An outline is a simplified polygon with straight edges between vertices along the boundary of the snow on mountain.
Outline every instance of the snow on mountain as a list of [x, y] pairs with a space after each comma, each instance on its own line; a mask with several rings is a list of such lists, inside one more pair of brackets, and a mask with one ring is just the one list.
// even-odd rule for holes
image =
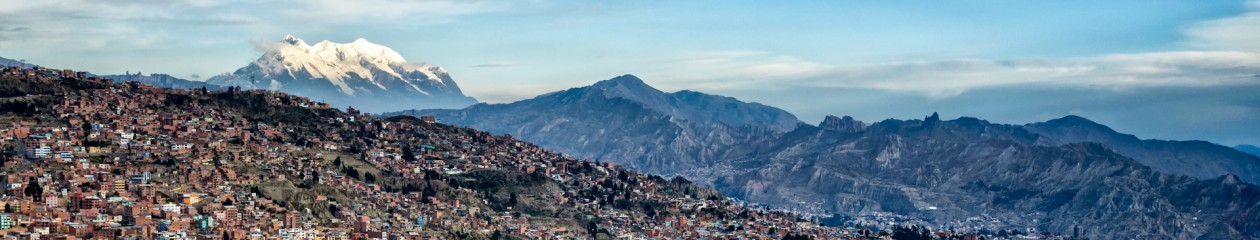
[[287, 35], [279, 42], [264, 45], [265, 53], [253, 63], [234, 72], [216, 76], [207, 81], [213, 84], [228, 86], [239, 86], [246, 89], [263, 89], [283, 91], [312, 98], [316, 100], [326, 100], [339, 107], [349, 106], [373, 112], [423, 108], [461, 108], [476, 103], [475, 99], [463, 95], [457, 85], [443, 68], [423, 63], [409, 63], [397, 52], [385, 46], [372, 43], [362, 38], [349, 43], [336, 43], [325, 40], [313, 45], [291, 35]]

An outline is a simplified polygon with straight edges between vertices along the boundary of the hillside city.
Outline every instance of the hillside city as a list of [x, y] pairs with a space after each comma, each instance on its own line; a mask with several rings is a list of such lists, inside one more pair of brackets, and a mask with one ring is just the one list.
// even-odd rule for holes
[[[811, 239], [913, 239], [905, 236], [945, 239], [1052, 238], [1056, 236], [1010, 232], [962, 233], [913, 227], [902, 228], [888, 216], [862, 216], [846, 227], [829, 227], [788, 212], [749, 207], [679, 177], [670, 179], [635, 172], [616, 165], [570, 158], [513, 138], [442, 124], [432, 117], [375, 118], [352, 107], [343, 112], [321, 102], [277, 92], [257, 90], [166, 89], [131, 82], [117, 83], [70, 70], [9, 67], [0, 72], [0, 110], [0, 147], [3, 151], [0, 199], [0, 235], [8, 239], [500, 239]], [[852, 223], [884, 226], [874, 229]]]

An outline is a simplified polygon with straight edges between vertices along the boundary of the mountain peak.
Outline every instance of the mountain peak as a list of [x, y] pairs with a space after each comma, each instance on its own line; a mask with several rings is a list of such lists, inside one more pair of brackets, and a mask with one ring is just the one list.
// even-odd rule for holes
[[664, 104], [665, 93], [648, 85], [634, 75], [626, 74], [606, 80], [600, 81], [592, 85], [591, 88], [602, 90], [607, 97], [619, 97], [638, 101], [650, 105]]
[[388, 47], [371, 43], [361, 37], [350, 43], [339, 43], [323, 40], [313, 46], [306, 45], [304, 41], [291, 35], [286, 35], [281, 42], [289, 44], [267, 53], [255, 63], [261, 66], [269, 66], [279, 70], [288, 69], [288, 73], [302, 72], [310, 75], [314, 78], [322, 78], [330, 80], [348, 94], [354, 94], [355, 90], [339, 82], [343, 79], [357, 76], [370, 80], [387, 75], [398, 78], [406, 78], [402, 75], [415, 71], [420, 71], [430, 78], [439, 81], [438, 73], [434, 73], [426, 66], [418, 68], [410, 67], [401, 55]]
[[619, 76], [606, 80], [600, 81], [591, 86], [603, 87], [612, 86], [639, 86], [650, 87], [641, 79], [633, 75], [629, 74]]
[[294, 36], [290, 34], [286, 34], [282, 39], [281, 42], [296, 46], [305, 46], [306, 44], [303, 40]]
[[935, 126], [941, 122], [939, 114], [937, 112], [933, 112], [932, 115], [926, 117], [922, 123], [924, 127], [933, 127]]
[[828, 115], [819, 125], [820, 128], [826, 130], [832, 130], [844, 132], [857, 132], [861, 131], [865, 129], [867, 125], [863, 122], [856, 120], [850, 116], [837, 117], [832, 115]]
[[429, 108], [461, 108], [476, 102], [463, 94], [443, 69], [425, 63], [409, 63], [399, 53], [388, 47], [369, 42], [362, 37], [348, 43], [340, 43], [324, 40], [314, 45], [307, 45], [303, 40], [292, 35], [285, 35], [275, 47], [269, 49], [250, 65], [230, 74], [217, 76], [207, 81], [213, 84], [227, 86], [237, 86], [249, 89], [261, 89], [278, 90], [314, 98], [333, 100], [335, 105], [360, 107], [367, 104], [382, 105], [368, 111], [394, 110], [385, 107], [400, 100], [417, 103], [408, 107], [425, 106]]
[[1062, 121], [1081, 122], [1087, 122], [1092, 123], [1094, 122], [1086, 118], [1076, 115], [1066, 115], [1066, 116], [1056, 119], [1050, 121]]
[[1111, 134], [1119, 134], [1109, 127], [1077, 115], [1068, 115], [1060, 118], [1051, 120], [1037, 124], [1050, 127], [1065, 128], [1083, 128], [1088, 130]]
[[1237, 185], [1241, 183], [1242, 182], [1237, 175], [1230, 173], [1231, 174], [1226, 174], [1220, 177], [1219, 176], [1219, 180], [1222, 184], [1227, 185]]
[[613, 99], [622, 99], [639, 104], [647, 109], [679, 119], [702, 123], [720, 123], [735, 127], [752, 126], [767, 126], [778, 131], [789, 131], [797, 127], [800, 122], [792, 115], [783, 110], [754, 103], [746, 103], [734, 98], [719, 96], [684, 90], [672, 93], [667, 93], [652, 87], [634, 75], [628, 74], [597, 82], [588, 87], [581, 88], [581, 92], [602, 98]]

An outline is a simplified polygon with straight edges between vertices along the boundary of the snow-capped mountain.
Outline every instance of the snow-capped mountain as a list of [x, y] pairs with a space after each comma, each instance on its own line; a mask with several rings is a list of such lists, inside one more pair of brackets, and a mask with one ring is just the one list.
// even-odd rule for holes
[[461, 108], [474, 104], [476, 100], [464, 94], [443, 68], [422, 63], [409, 63], [398, 53], [387, 47], [369, 42], [361, 38], [349, 43], [336, 43], [325, 40], [313, 45], [291, 35], [287, 35], [280, 42], [264, 45], [265, 53], [251, 64], [235, 71], [210, 78], [207, 82], [223, 86], [237, 86], [247, 89], [261, 89], [276, 90], [329, 102], [337, 107], [352, 107], [370, 112], [396, 111], [406, 109]]

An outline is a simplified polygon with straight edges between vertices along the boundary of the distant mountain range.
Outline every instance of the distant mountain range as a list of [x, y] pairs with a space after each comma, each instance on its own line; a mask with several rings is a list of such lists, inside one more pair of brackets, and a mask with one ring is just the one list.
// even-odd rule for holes
[[336, 107], [352, 107], [370, 112], [379, 112], [421, 108], [463, 108], [476, 103], [475, 99], [465, 96], [450, 76], [443, 68], [430, 65], [409, 63], [398, 53], [387, 47], [371, 43], [361, 38], [350, 43], [334, 43], [326, 40], [310, 46], [301, 39], [289, 35], [274, 45], [254, 62], [231, 73], [208, 78], [208, 83], [223, 86], [237, 86], [246, 89], [260, 89], [277, 90], [331, 103]]
[[1237, 150], [1248, 153], [1253, 155], [1260, 156], [1260, 147], [1259, 147], [1252, 145], [1236, 145], [1234, 148]]
[[887, 120], [875, 123], [859, 131], [832, 130], [806, 126], [789, 133], [739, 145], [721, 155], [725, 163], [682, 172], [696, 181], [710, 183], [726, 194], [751, 201], [803, 209], [813, 208], [852, 215], [875, 211], [891, 212], [920, 218], [942, 224], [982, 215], [996, 218], [1007, 224], [1035, 227], [1049, 232], [1068, 233], [1078, 226], [1084, 226], [1088, 237], [1098, 239], [1136, 238], [1141, 239], [1165, 238], [1186, 239], [1218, 232], [1240, 232], [1251, 237], [1258, 233], [1255, 226], [1235, 222], [1255, 222], [1254, 212], [1260, 210], [1260, 193], [1254, 185], [1243, 183], [1237, 176], [1229, 175], [1204, 180], [1157, 171], [1098, 143], [1073, 143], [1053, 146], [1038, 144], [1045, 136], [1030, 132], [1020, 126], [995, 124], [972, 118], [943, 121], [934, 115], [922, 120]]
[[1044, 136], [1037, 144], [1050, 146], [1086, 142], [1102, 143], [1118, 153], [1132, 158], [1159, 171], [1185, 175], [1203, 179], [1213, 178], [1227, 174], [1234, 174], [1247, 183], [1260, 183], [1260, 157], [1227, 147], [1204, 141], [1185, 141], [1143, 140], [1131, 135], [1117, 132], [1108, 127], [1077, 116], [1069, 116], [1051, 121], [1024, 125], [1025, 130]]
[[[97, 75], [89, 73], [87, 75], [108, 79], [112, 79], [116, 82], [126, 82], [135, 81], [143, 84], [167, 88], [180, 89], [185, 89], [206, 87], [210, 90], [219, 90], [223, 87], [203, 82], [188, 80], [179, 78], [165, 74], [154, 74], [144, 75], [140, 73], [133, 74]], [[29, 68], [39, 66], [21, 61], [0, 57], [0, 66], [19, 66], [23, 68]]]
[[18, 66], [24, 68], [28, 68], [36, 66], [37, 65], [27, 63], [23, 61], [16, 60], [0, 57], [0, 66], [8, 67], [11, 66]]
[[205, 87], [209, 90], [220, 90], [225, 88], [221, 86], [204, 82], [188, 80], [165, 74], [155, 74], [143, 75], [139, 73], [133, 75], [128, 73], [129, 74], [115, 75], [100, 75], [101, 78], [112, 79], [116, 82], [129, 82], [133, 81], [148, 85], [176, 89], [188, 89]]
[[1224, 233], [1230, 236], [1260, 237], [1260, 205], [1260, 192], [1254, 185], [1260, 158], [1226, 147], [1199, 141], [1140, 140], [1075, 115], [1029, 125], [1003, 125], [972, 118], [944, 121], [934, 114], [922, 120], [889, 120], [868, 124], [846, 117], [828, 117], [817, 126], [803, 124], [787, 113], [772, 107], [688, 91], [667, 94], [654, 89], [628, 74], [589, 86], [545, 94], [532, 99], [505, 104], [480, 104], [460, 110], [419, 110], [395, 112], [386, 115], [432, 115], [445, 122], [518, 137], [567, 154], [613, 162], [649, 172], [681, 176], [716, 187], [725, 194], [759, 203], [813, 212], [857, 215], [883, 211], [915, 217], [939, 224], [983, 215], [1000, 218], [1008, 224], [1031, 227], [1064, 234], [1081, 225], [1090, 238], [1192, 238]]
[[[224, 87], [199, 81], [188, 80], [176, 77], [166, 74], [159, 73], [144, 75], [140, 73], [132, 74], [129, 73], [123, 74], [99, 75], [87, 73], [88, 76], [93, 76], [113, 80], [120, 83], [125, 82], [137, 82], [148, 85], [167, 88], [177, 89], [206, 88], [209, 90], [220, 90], [225, 89]], [[37, 65], [15, 60], [0, 57], [0, 66], [18, 66], [25, 68], [37, 67]]]
[[[977, 216], [992, 217], [1012, 226], [1026, 226], [1057, 233], [1067, 233], [1082, 226], [1089, 238], [1161, 238], [1260, 239], [1260, 188], [1260, 159], [1255, 146], [1243, 145], [1231, 148], [1203, 141], [1143, 140], [1075, 115], [1026, 125], [996, 124], [970, 117], [942, 121], [937, 113], [920, 120], [886, 120], [868, 124], [849, 117], [828, 116], [817, 126], [806, 124], [782, 109], [694, 91], [662, 92], [632, 74], [507, 104], [476, 104], [460, 90], [442, 68], [405, 62], [395, 51], [360, 39], [346, 45], [325, 41], [312, 46], [290, 35], [256, 61], [230, 74], [217, 76], [204, 83], [162, 75], [106, 75], [102, 77], [174, 88], [226, 86], [278, 90], [373, 112], [395, 111], [380, 115], [434, 116], [446, 123], [467, 126], [498, 134], [509, 134], [568, 155], [611, 162], [649, 173], [681, 176], [716, 188], [724, 194], [757, 203], [815, 213], [839, 213], [849, 216], [888, 212], [939, 224], [964, 221]], [[19, 61], [0, 59], [0, 64], [26, 64]], [[411, 108], [464, 108], [460, 109], [403, 110]]]

